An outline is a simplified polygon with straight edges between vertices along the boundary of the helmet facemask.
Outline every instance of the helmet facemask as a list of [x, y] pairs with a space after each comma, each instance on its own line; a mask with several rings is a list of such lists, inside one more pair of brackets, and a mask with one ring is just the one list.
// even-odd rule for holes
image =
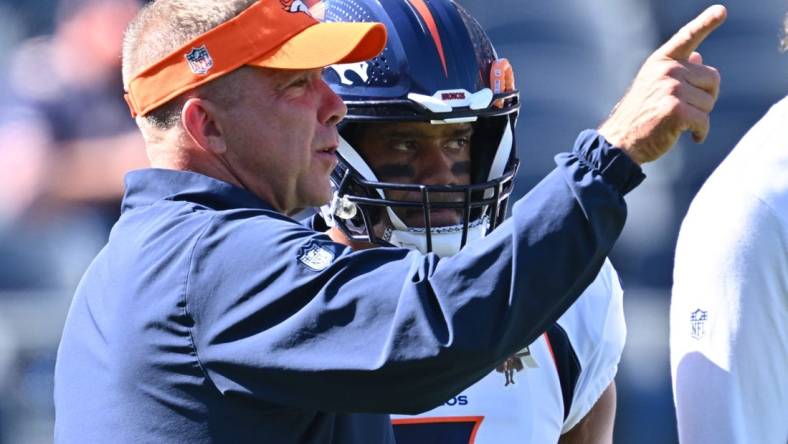
[[[513, 154], [514, 144], [512, 126], [514, 115], [479, 118], [473, 123], [474, 131], [470, 139], [470, 169], [467, 184], [435, 184], [382, 181], [371, 166], [375, 160], [365, 159], [363, 146], [356, 147], [357, 138], [352, 136], [363, 123], [346, 124], [340, 132], [343, 136], [338, 150], [339, 164], [332, 175], [332, 182], [335, 188], [334, 199], [322, 212], [329, 225], [337, 225], [350, 240], [415, 249], [425, 253], [434, 252], [440, 256], [451, 256], [468, 243], [486, 236], [504, 219], [518, 164]], [[498, 142], [495, 148], [489, 146], [491, 140]]]

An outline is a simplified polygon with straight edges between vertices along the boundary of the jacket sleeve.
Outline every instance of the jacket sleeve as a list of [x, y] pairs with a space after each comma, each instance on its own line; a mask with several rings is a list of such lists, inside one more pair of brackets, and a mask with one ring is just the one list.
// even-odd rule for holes
[[513, 207], [512, 216], [485, 239], [470, 244], [457, 255], [444, 259], [396, 248], [379, 248], [354, 252], [279, 215], [227, 218], [210, 225], [195, 248], [187, 290], [187, 310], [194, 320], [193, 336], [196, 353], [207, 377], [226, 396], [240, 397], [264, 407], [289, 406], [327, 411], [415, 413], [434, 407], [482, 377], [507, 356], [529, 344], [569, 307], [596, 275], [623, 226], [627, 212], [622, 196], [642, 180], [642, 171], [623, 152], [612, 147], [593, 130], [581, 133], [572, 152], [555, 157], [558, 167]]

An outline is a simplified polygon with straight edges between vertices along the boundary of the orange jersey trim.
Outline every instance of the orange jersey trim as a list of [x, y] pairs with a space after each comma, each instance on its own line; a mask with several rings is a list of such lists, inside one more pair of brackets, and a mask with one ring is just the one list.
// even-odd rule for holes
[[558, 369], [558, 363], [553, 350], [549, 337], [547, 333], [543, 333], [544, 338], [553, 361], [555, 367]]

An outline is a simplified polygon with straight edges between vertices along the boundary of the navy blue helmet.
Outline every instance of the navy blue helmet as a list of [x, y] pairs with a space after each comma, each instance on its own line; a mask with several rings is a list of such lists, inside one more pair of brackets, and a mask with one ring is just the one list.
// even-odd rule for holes
[[[330, 226], [338, 226], [350, 239], [411, 248], [444, 256], [455, 253], [468, 242], [488, 234], [504, 219], [518, 164], [514, 134], [519, 105], [519, 93], [515, 89], [511, 67], [505, 59], [499, 59], [489, 39], [476, 20], [457, 4], [449, 0], [324, 0], [320, 6], [324, 21], [382, 22], [388, 30], [388, 42], [383, 52], [370, 61], [327, 67], [323, 77], [348, 106], [348, 113], [340, 128], [339, 164], [331, 176], [335, 192], [331, 205], [322, 209], [322, 214]], [[474, 126], [471, 141], [471, 185], [396, 184], [380, 182], [360, 151], [352, 146], [354, 129], [368, 122], [403, 122], [428, 122], [433, 124], [470, 123]], [[432, 226], [429, 212], [438, 208], [453, 208], [463, 212], [462, 222], [453, 226]], [[420, 207], [423, 213], [423, 224], [408, 226], [397, 215], [397, 209]], [[422, 197], [417, 201], [394, 200], [387, 197], [387, 190], [405, 190]], [[456, 198], [429, 198], [454, 194]]]

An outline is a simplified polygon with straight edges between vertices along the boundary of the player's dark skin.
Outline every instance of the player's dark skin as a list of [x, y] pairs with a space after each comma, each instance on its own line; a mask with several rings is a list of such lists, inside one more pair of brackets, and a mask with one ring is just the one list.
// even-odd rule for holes
[[[470, 150], [473, 128], [471, 124], [436, 125], [423, 122], [368, 123], [358, 132], [354, 145], [362, 148], [361, 153], [380, 181], [396, 183], [438, 185], [466, 185], [470, 183], [471, 154]], [[439, 209], [430, 212], [431, 226], [442, 226], [458, 224], [462, 221], [462, 212], [458, 210]], [[407, 225], [417, 227], [425, 225], [422, 211], [419, 207], [411, 209], [397, 209], [396, 212]], [[421, 195], [417, 192], [390, 190], [385, 193], [389, 199], [421, 202]], [[463, 197], [458, 193], [431, 193], [430, 198], [432, 202], [461, 201]]]
[[[472, 124], [455, 124], [437, 125], [420, 122], [396, 122], [392, 123], [367, 123], [356, 128], [351, 142], [372, 169], [380, 181], [405, 184], [454, 185], [468, 185], [471, 179], [471, 138], [473, 130]], [[568, 432], [561, 436], [559, 444], [604, 444], [612, 442], [612, 434], [616, 405], [615, 383], [611, 383], [585, 417]], [[450, 210], [435, 210], [430, 213], [432, 226], [458, 224], [462, 219], [462, 211]], [[421, 208], [405, 211], [401, 209], [396, 212], [406, 224], [413, 227], [424, 226]], [[355, 249], [372, 248], [377, 245], [350, 241], [335, 227], [329, 233], [333, 240], [350, 246]], [[389, 199], [421, 201], [419, 193], [391, 190], [386, 193]], [[462, 198], [458, 193], [436, 194], [429, 196], [434, 201]]]

